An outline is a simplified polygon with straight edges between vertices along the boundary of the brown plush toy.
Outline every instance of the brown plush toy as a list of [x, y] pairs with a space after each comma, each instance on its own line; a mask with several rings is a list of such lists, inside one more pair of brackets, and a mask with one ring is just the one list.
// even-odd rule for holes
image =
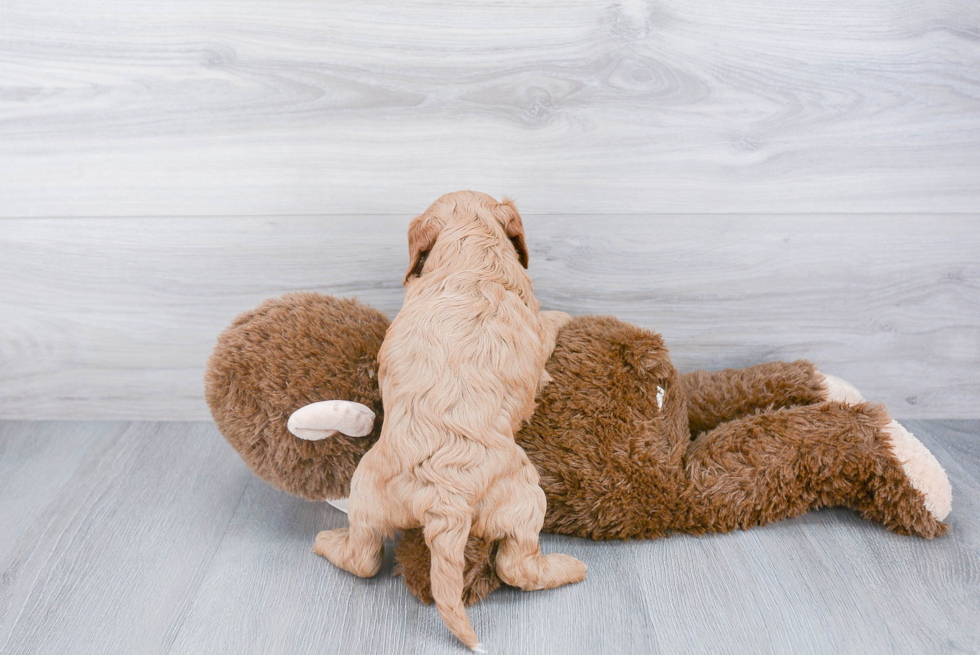
[[[822, 374], [809, 361], [767, 363], [742, 370], [678, 374], [659, 335], [608, 317], [576, 317], [561, 330], [547, 370], [553, 380], [539, 394], [536, 412], [516, 437], [539, 472], [548, 503], [544, 531], [597, 539], [652, 539], [671, 532], [702, 533], [746, 529], [828, 506], [846, 506], [898, 533], [931, 538], [945, 533], [952, 492], [944, 471], [931, 453], [880, 406], [867, 403], [847, 382]], [[219, 429], [258, 477], [279, 488], [311, 500], [344, 500], [357, 462], [378, 438], [383, 415], [375, 360], [389, 322], [384, 314], [352, 300], [301, 292], [268, 301], [238, 317], [220, 337], [205, 374], [206, 398]], [[397, 569], [414, 595], [429, 603], [429, 554], [420, 530], [406, 530], [396, 548]], [[467, 546], [466, 603], [475, 603], [501, 584], [493, 565], [495, 545], [472, 537]]]

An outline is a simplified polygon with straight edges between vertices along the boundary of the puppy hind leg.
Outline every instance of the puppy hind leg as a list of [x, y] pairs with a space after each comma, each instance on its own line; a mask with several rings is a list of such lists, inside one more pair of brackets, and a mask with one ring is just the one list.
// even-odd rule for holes
[[317, 536], [313, 549], [315, 553], [326, 558], [338, 567], [363, 578], [372, 577], [380, 570], [383, 560], [383, 540], [377, 532], [367, 526], [352, 526], [348, 528], [343, 528], [320, 532]]
[[542, 555], [536, 538], [518, 532], [502, 540], [496, 562], [498, 576], [507, 584], [528, 591], [549, 589], [581, 581], [586, 577], [586, 564], [569, 555], [557, 553]]
[[586, 575], [586, 565], [570, 555], [555, 553], [544, 555], [540, 552], [539, 537], [546, 506], [543, 491], [535, 484], [513, 499], [509, 506], [498, 508], [497, 512], [511, 513], [509, 517], [498, 516], [497, 521], [506, 517], [512, 526], [501, 542], [498, 551], [496, 561], [497, 574], [505, 583], [527, 591], [553, 588], [583, 580]]
[[464, 586], [464, 573], [465, 563], [464, 552], [471, 525], [471, 518], [466, 512], [439, 513], [427, 512], [423, 534], [431, 553], [430, 582], [433, 599], [441, 617], [451, 632], [470, 649], [476, 652], [485, 652], [467, 617], [462, 598]]
[[352, 479], [348, 518], [350, 527], [320, 532], [317, 536], [313, 550], [336, 565], [360, 577], [373, 577], [380, 570], [383, 560], [383, 540], [390, 527], [385, 504], [374, 477], [363, 473], [359, 468]]

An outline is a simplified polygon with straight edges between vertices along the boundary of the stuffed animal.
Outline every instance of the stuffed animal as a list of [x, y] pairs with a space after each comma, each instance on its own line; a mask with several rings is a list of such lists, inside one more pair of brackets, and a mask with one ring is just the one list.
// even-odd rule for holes
[[[828, 506], [846, 506], [898, 533], [930, 538], [946, 533], [952, 492], [944, 470], [930, 452], [879, 405], [870, 404], [848, 383], [822, 373], [807, 361], [767, 363], [745, 369], [677, 374], [660, 335], [609, 317], [576, 317], [562, 329], [546, 369], [552, 380], [539, 393], [535, 412], [516, 437], [537, 469], [548, 505], [544, 531], [594, 539], [652, 539], [676, 532], [699, 534], [750, 528]], [[271, 300], [239, 316], [219, 338], [205, 375], [206, 398], [218, 427], [255, 474], [272, 485], [309, 500], [344, 500], [359, 459], [378, 438], [383, 415], [375, 360], [389, 322], [385, 315], [354, 300], [298, 292]], [[406, 530], [396, 547], [397, 569], [414, 595], [429, 603], [429, 554], [420, 530]], [[466, 603], [475, 603], [501, 584], [494, 570], [495, 545], [471, 536], [466, 551]]]

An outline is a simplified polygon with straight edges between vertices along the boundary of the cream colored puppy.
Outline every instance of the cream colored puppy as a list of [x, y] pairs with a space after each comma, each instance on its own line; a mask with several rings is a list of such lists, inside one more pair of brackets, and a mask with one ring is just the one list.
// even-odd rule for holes
[[496, 561], [497, 573], [506, 583], [527, 590], [551, 588], [585, 578], [586, 565], [566, 554], [541, 555], [538, 538], [547, 506], [537, 472], [515, 440], [515, 432], [533, 411], [536, 389], [548, 379], [543, 368], [553, 349], [558, 329], [569, 317], [561, 312], [540, 312], [526, 268], [527, 255], [521, 218], [510, 201], [499, 203], [485, 194], [465, 191], [444, 195], [411, 223], [409, 233], [410, 264], [403, 307], [388, 329], [379, 356], [379, 380], [385, 412], [380, 439], [361, 460], [353, 476], [348, 508], [349, 528], [320, 532], [313, 550], [338, 566], [364, 578], [375, 575], [381, 567], [383, 539], [400, 529], [422, 526], [432, 555], [431, 584], [436, 606], [449, 629], [472, 650], [481, 648], [462, 605], [465, 542], [469, 533], [500, 542]]

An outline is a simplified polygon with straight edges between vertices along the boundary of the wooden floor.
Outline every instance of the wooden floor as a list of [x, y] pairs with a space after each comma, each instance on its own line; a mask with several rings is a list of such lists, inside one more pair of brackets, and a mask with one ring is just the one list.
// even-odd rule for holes
[[[255, 479], [210, 423], [58, 422], [0, 422], [0, 652], [7, 654], [260, 653], [463, 653], [432, 608], [419, 604], [391, 574], [390, 552], [382, 573], [370, 580], [357, 579], [311, 553], [316, 531], [345, 524], [345, 516], [327, 505], [290, 498]], [[569, 552], [589, 564], [589, 578], [579, 585], [543, 592], [498, 591], [469, 614], [490, 653], [962, 653], [980, 649], [980, 421], [907, 421], [947, 469], [955, 492], [950, 535], [933, 541], [894, 535], [846, 510], [825, 510], [782, 523], [728, 535], [612, 543], [544, 536], [544, 550]]]

